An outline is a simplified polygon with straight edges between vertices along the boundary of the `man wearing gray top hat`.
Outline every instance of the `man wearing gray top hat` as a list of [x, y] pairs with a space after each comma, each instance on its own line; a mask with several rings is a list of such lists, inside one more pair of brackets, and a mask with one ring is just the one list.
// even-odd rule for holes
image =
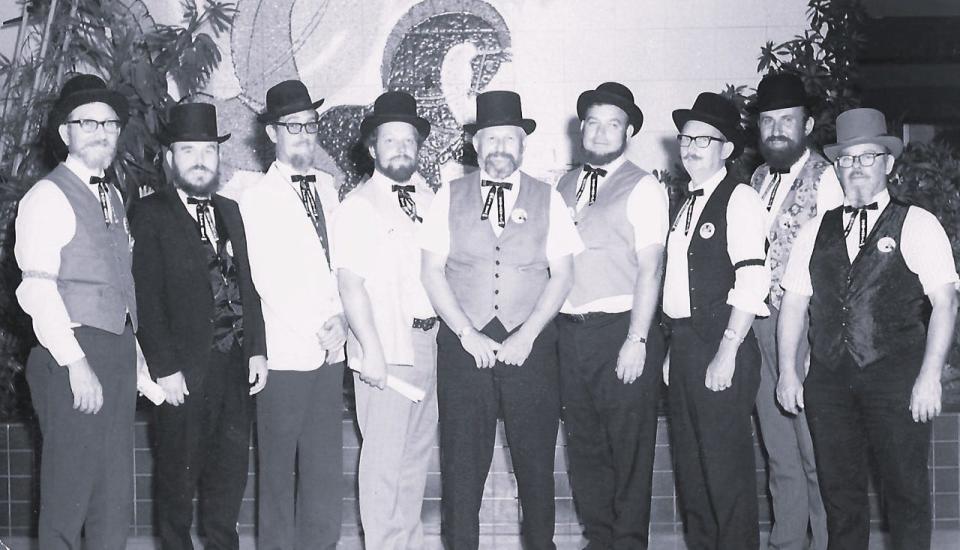
[[[762, 358], [760, 384], [756, 404], [763, 442], [768, 456], [769, 487], [773, 505], [773, 521], [768, 547], [774, 550], [804, 550], [808, 548], [808, 528], [812, 536], [811, 550], [824, 550], [827, 544], [826, 519], [820, 494], [812, 445], [805, 415], [801, 412], [797, 415], [785, 413], [776, 402], [776, 388], [778, 377], [776, 329], [782, 295], [780, 283], [791, 248], [801, 226], [806, 222], [841, 204], [843, 193], [832, 165], [807, 143], [814, 124], [803, 82], [798, 76], [787, 72], [765, 76], [757, 88], [759, 149], [765, 161], [753, 174], [751, 184], [761, 197], [767, 245], [766, 261], [771, 273], [769, 302], [770, 317], [756, 319], [753, 325]], [[807, 347], [802, 345], [798, 376], [802, 379], [805, 374]]]
[[443, 497], [442, 504], [443, 532], [451, 550], [477, 550], [479, 543], [479, 514], [484, 484], [492, 459], [498, 416], [503, 418], [523, 512], [522, 535], [527, 549], [554, 550], [554, 454], [559, 421], [559, 398], [555, 317], [572, 284], [572, 257], [584, 248], [560, 195], [547, 184], [520, 171], [526, 136], [535, 130], [536, 122], [522, 117], [520, 98], [515, 92], [493, 91], [478, 95], [476, 124], [464, 125], [477, 151], [480, 170], [441, 187], [420, 229], [419, 243], [423, 251], [422, 279], [431, 301], [443, 321], [438, 334], [438, 390]]
[[[844, 190], [844, 203], [803, 227], [794, 245], [782, 284], [784, 292], [778, 329], [780, 372], [778, 399], [787, 411], [796, 413], [805, 407], [816, 454], [821, 492], [827, 514], [828, 542], [830, 550], [865, 550], [868, 546], [870, 514], [867, 492], [870, 462], [877, 466], [894, 549], [930, 549], [931, 529], [928, 463], [931, 421], [941, 410], [941, 373], [950, 349], [957, 310], [957, 275], [950, 241], [937, 219], [927, 210], [898, 201], [888, 192], [888, 179], [904, 142], [888, 133], [884, 115], [875, 109], [861, 108], [842, 112], [837, 118], [837, 143], [824, 147], [825, 156], [833, 161]], [[797, 377], [796, 364], [809, 313], [810, 368], [805, 381]]]
[[87, 548], [119, 550], [125, 546], [133, 504], [133, 428], [136, 393], [137, 354], [134, 333], [137, 327], [137, 309], [131, 267], [130, 239], [122, 197], [105, 172], [114, 159], [118, 138], [129, 113], [126, 99], [94, 75], [80, 75], [67, 80], [50, 116], [49, 125], [68, 150], [67, 158], [28, 191], [20, 203], [17, 213], [15, 255], [24, 278], [17, 290], [18, 302], [31, 317], [39, 344], [30, 353], [25, 371], [43, 439], [40, 475], [39, 547], [45, 550], [80, 550], [82, 530]]

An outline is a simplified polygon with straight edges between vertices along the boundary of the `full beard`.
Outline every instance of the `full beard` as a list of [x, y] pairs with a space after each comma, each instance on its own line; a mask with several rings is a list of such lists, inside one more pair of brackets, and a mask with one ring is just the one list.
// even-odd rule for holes
[[116, 151], [105, 141], [100, 141], [87, 144], [79, 151], [78, 155], [86, 166], [94, 170], [105, 170], [112, 163]]
[[399, 182], [405, 182], [409, 180], [417, 168], [417, 164], [414, 158], [404, 155], [397, 155], [388, 160], [385, 164], [376, 159], [375, 163], [377, 170], [392, 180]]
[[[806, 149], [806, 142], [798, 142], [783, 136], [770, 136], [772, 137], [759, 141], [759, 149], [766, 163], [772, 168], [779, 170], [789, 170], [798, 159], [802, 156]], [[780, 138], [776, 141], [785, 141], [787, 145], [783, 147], [774, 147], [769, 144], [776, 138]]]
[[[217, 190], [219, 186], [219, 173], [211, 171], [205, 167], [201, 166], [194, 166], [183, 172], [174, 166], [173, 182], [175, 186], [191, 196], [208, 196]], [[209, 177], [205, 182], [197, 183], [190, 181], [185, 177], [184, 173], [192, 173], [196, 171], [206, 173]]]
[[509, 176], [515, 172], [519, 166], [519, 159], [509, 154], [503, 153], [493, 153], [484, 158], [484, 170], [487, 175], [496, 178], [504, 178]]
[[585, 147], [584, 145], [583, 150], [584, 159], [586, 163], [595, 166], [604, 166], [615, 160], [623, 154], [627, 147], [627, 143], [625, 139], [619, 148], [613, 151], [603, 153], [590, 150]]

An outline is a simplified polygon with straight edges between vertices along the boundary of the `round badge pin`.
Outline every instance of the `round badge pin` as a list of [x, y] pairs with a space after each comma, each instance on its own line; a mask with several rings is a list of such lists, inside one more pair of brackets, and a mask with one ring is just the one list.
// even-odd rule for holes
[[523, 224], [527, 219], [527, 213], [524, 209], [520, 208], [515, 208], [511, 214], [511, 218], [513, 222], [519, 224]]
[[896, 241], [891, 237], [887, 236], [882, 238], [878, 240], [877, 247], [880, 252], [884, 253], [888, 253], [894, 250], [897, 246]]
[[699, 233], [700, 237], [704, 239], [710, 239], [715, 233], [715, 227], [713, 223], [707, 222], [700, 226]]

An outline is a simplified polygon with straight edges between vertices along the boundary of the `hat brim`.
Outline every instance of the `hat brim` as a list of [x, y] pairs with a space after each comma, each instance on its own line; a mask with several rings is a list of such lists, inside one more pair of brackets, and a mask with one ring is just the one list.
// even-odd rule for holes
[[231, 133], [219, 136], [213, 136], [206, 134], [191, 134], [169, 135], [164, 135], [161, 139], [161, 143], [166, 146], [168, 146], [176, 142], [213, 142], [222, 143], [226, 141], [231, 137]]
[[52, 115], [54, 124], [50, 125], [55, 128], [60, 126], [71, 112], [79, 106], [92, 103], [103, 103], [109, 105], [115, 112], [124, 125], [129, 120], [129, 105], [126, 98], [121, 93], [106, 89], [88, 89], [78, 91], [70, 95], [62, 101], [55, 104]]
[[734, 149], [728, 160], [734, 160], [742, 153], [744, 146], [745, 139], [741, 130], [731, 125], [724, 119], [705, 113], [688, 109], [673, 110], [672, 117], [679, 132], [682, 132], [683, 126], [688, 122], [692, 120], [703, 122], [712, 126], [722, 133], [725, 138], [734, 145]]
[[899, 138], [895, 136], [880, 135], [882, 136], [865, 137], [857, 138], [824, 146], [823, 148], [824, 154], [830, 161], [835, 161], [845, 147], [863, 144], [876, 144], [884, 146], [896, 159], [903, 152], [904, 146], [903, 141]]
[[431, 125], [429, 121], [421, 117], [397, 114], [399, 115], [371, 115], [364, 118], [361, 122], [360, 128], [361, 138], [364, 139], [376, 128], [381, 125], [388, 122], [404, 122], [412, 125], [424, 140], [431, 132]]
[[474, 135], [480, 130], [486, 128], [498, 126], [516, 126], [522, 128], [527, 135], [532, 134], [536, 128], [536, 122], [531, 119], [512, 119], [510, 120], [489, 120], [482, 123], [470, 123], [462, 125], [464, 132]]
[[589, 90], [582, 93], [579, 97], [577, 103], [577, 108], [578, 118], [582, 121], [586, 114], [587, 109], [594, 104], [609, 104], [617, 107], [624, 111], [627, 115], [629, 124], [633, 125], [633, 131], [632, 135], [636, 135], [642, 126], [643, 122], [643, 115], [641, 109], [635, 104], [630, 102], [623, 97], [600, 90]]
[[278, 121], [283, 116], [308, 110], [315, 110], [324, 103], [325, 99], [321, 99], [308, 104], [287, 106], [275, 111], [265, 111], [257, 115], [258, 122], [266, 124]]

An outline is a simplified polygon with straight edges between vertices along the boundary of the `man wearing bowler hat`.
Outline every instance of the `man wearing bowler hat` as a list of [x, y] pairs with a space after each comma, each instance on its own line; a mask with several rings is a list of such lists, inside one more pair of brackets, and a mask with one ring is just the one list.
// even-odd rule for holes
[[418, 235], [423, 252], [423, 281], [434, 307], [443, 320], [438, 336], [438, 388], [443, 496], [442, 504], [443, 532], [451, 550], [476, 549], [479, 543], [479, 514], [485, 481], [492, 458], [498, 416], [503, 418], [522, 509], [522, 536], [526, 549], [554, 549], [554, 455], [559, 419], [559, 387], [557, 361], [557, 330], [553, 320], [572, 284], [572, 256], [584, 248], [560, 195], [544, 183], [520, 171], [527, 134], [534, 132], [536, 122], [522, 117], [520, 97], [512, 91], [491, 91], [478, 95], [476, 123], [464, 125], [477, 152], [480, 171], [452, 181], [440, 189]]
[[[870, 462], [877, 466], [893, 549], [930, 549], [931, 527], [928, 463], [930, 422], [941, 410], [941, 372], [950, 350], [957, 311], [957, 274], [950, 243], [939, 221], [927, 210], [900, 202], [889, 195], [887, 179], [903, 149], [903, 141], [888, 133], [884, 115], [873, 108], [849, 109], [837, 117], [837, 143], [824, 147], [825, 155], [834, 162], [844, 191], [844, 204], [805, 225], [796, 241], [782, 283], [784, 291], [778, 330], [781, 371], [777, 397], [785, 409], [796, 414], [805, 406], [817, 458], [820, 487], [826, 511], [829, 549], [864, 550], [868, 547], [870, 516], [867, 493]], [[810, 369], [805, 381], [797, 375], [798, 348], [805, 337], [809, 313]]]
[[[430, 131], [430, 122], [418, 116], [416, 100], [406, 92], [390, 91], [376, 98], [373, 113], [361, 120], [361, 135], [376, 166], [372, 177], [349, 193], [333, 218], [333, 260], [350, 329], [347, 346], [348, 364], [353, 369], [357, 419], [362, 436], [358, 477], [360, 510], [365, 547], [386, 550], [413, 550], [423, 548], [423, 529], [420, 517], [428, 467], [437, 432], [436, 365], [438, 320], [420, 279], [420, 251], [414, 235], [434, 194], [417, 171], [418, 150]], [[422, 391], [422, 397], [400, 394], [392, 384], [399, 379]]]
[[666, 235], [669, 227], [668, 197], [663, 184], [624, 156], [629, 141], [641, 128], [644, 118], [629, 89], [619, 83], [607, 82], [581, 94], [577, 103], [585, 164], [564, 175], [557, 184], [587, 249], [574, 258], [574, 285], [558, 316], [561, 388], [570, 477], [577, 508], [590, 549], [645, 549], [648, 543], [653, 463], [657, 429], [660, 380], [664, 344], [657, 314]]
[[739, 110], [728, 99], [714, 93], [701, 93], [692, 108], [673, 111], [682, 162], [691, 179], [688, 196], [672, 224], [668, 238], [663, 304], [663, 313], [671, 334], [668, 378], [672, 449], [681, 508], [685, 519], [688, 547], [702, 549], [758, 548], [758, 508], [751, 417], [759, 383], [760, 355], [751, 326], [755, 316], [768, 315], [764, 301], [769, 291], [769, 271], [764, 262], [763, 208], [756, 192], [727, 173], [724, 161], [737, 157], [743, 146]]
[[190, 530], [193, 519], [193, 498], [199, 485], [201, 513], [207, 548], [238, 549], [237, 522], [247, 478], [252, 402], [250, 395], [260, 390], [266, 381], [266, 349], [259, 297], [250, 278], [244, 228], [236, 202], [218, 195], [219, 145], [230, 137], [217, 133], [217, 114], [213, 104], [195, 103], [173, 106], [162, 140], [174, 184], [136, 203], [130, 217], [134, 236], [133, 269], [141, 318], [138, 336], [151, 374], [165, 391], [165, 401], [155, 411], [155, 447], [157, 530], [163, 550], [192, 550]]
[[334, 549], [339, 538], [342, 510], [342, 434], [343, 404], [342, 387], [346, 325], [335, 276], [329, 265], [330, 254], [327, 223], [339, 202], [332, 176], [312, 168], [319, 127], [317, 109], [324, 100], [313, 101], [301, 81], [287, 80], [267, 90], [266, 110], [258, 116], [276, 149], [276, 160], [260, 180], [245, 191], [239, 203], [246, 228], [252, 278], [261, 298], [269, 359], [269, 373], [265, 389], [258, 395], [257, 420], [259, 462], [258, 543], [259, 549]]
[[16, 292], [19, 303], [31, 317], [38, 342], [27, 360], [26, 375], [43, 439], [40, 478], [39, 548], [80, 550], [82, 530], [87, 548], [118, 550], [124, 548], [132, 512], [133, 494], [132, 448], [136, 387], [137, 353], [134, 334], [137, 326], [137, 308], [131, 266], [131, 243], [122, 197], [105, 172], [114, 159], [119, 135], [128, 117], [127, 100], [94, 75], [77, 75], [65, 83], [49, 117], [50, 138], [64, 143], [68, 157], [29, 190], [19, 204], [16, 225], [15, 257], [24, 277]]
[[[806, 419], [802, 411], [796, 416], [784, 413], [776, 402], [776, 388], [779, 372], [777, 361], [776, 328], [783, 292], [780, 283], [791, 249], [802, 224], [841, 204], [843, 193], [831, 163], [810, 147], [809, 138], [814, 124], [803, 82], [798, 76], [789, 72], [765, 76], [758, 86], [756, 106], [760, 139], [759, 149], [765, 161], [752, 175], [751, 185], [760, 195], [764, 211], [764, 227], [767, 237], [767, 264], [771, 272], [771, 284], [768, 302], [771, 316], [756, 319], [753, 326], [760, 350], [762, 362], [760, 387], [756, 403], [763, 441], [768, 457], [769, 488], [773, 503], [773, 519], [769, 547], [776, 550], [825, 550], [827, 543], [825, 513], [820, 495], [812, 444]], [[800, 348], [799, 377], [804, 378], [808, 346]], [[808, 527], [812, 535], [812, 545], [808, 546]]]

